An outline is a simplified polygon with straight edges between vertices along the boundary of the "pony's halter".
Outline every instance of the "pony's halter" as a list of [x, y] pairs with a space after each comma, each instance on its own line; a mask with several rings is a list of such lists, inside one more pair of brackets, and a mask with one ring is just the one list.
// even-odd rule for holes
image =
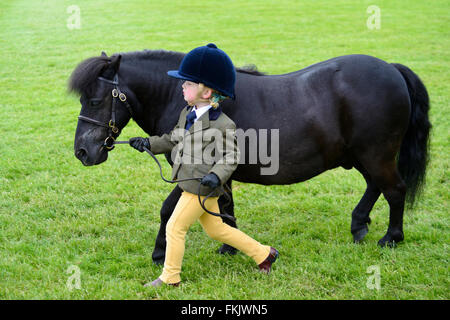
[[114, 135], [118, 136], [120, 133], [120, 129], [116, 125], [116, 105], [117, 99], [124, 103], [131, 117], [133, 116], [132, 109], [127, 100], [126, 96], [119, 88], [119, 82], [118, 75], [117, 72], [114, 76], [113, 81], [102, 77], [98, 77], [97, 79], [113, 85], [114, 87], [111, 93], [113, 98], [112, 100], [111, 113], [111, 118], [108, 123], [106, 123], [81, 115], [78, 116], [78, 119], [87, 122], [100, 126], [108, 128], [108, 136], [105, 140], [103, 146], [109, 151], [113, 149], [114, 147], [115, 138]]

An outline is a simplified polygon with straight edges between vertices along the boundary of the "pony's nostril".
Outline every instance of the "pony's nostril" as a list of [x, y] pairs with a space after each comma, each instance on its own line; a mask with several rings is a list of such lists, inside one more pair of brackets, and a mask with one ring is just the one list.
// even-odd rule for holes
[[85, 149], [81, 148], [76, 151], [76, 156], [79, 160], [83, 160], [86, 157], [87, 153]]

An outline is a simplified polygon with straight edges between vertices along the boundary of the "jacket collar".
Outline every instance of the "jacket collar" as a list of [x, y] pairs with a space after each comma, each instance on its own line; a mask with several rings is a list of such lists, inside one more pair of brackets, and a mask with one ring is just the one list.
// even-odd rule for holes
[[209, 120], [211, 120], [215, 121], [219, 117], [222, 112], [221, 106], [219, 104], [219, 107], [215, 109], [213, 108], [209, 109]]

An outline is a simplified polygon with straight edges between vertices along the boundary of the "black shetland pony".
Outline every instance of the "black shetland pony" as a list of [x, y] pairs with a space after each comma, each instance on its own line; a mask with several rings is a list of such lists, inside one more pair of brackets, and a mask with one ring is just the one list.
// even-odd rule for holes
[[[386, 233], [378, 242], [380, 246], [391, 246], [403, 240], [403, 214], [406, 200], [412, 206], [424, 183], [427, 163], [429, 133], [431, 126], [428, 118], [429, 100], [426, 88], [416, 74], [404, 65], [387, 63], [374, 57], [363, 55], [348, 55], [331, 59], [288, 74], [266, 75], [253, 69], [237, 69], [236, 100], [222, 102], [222, 110], [242, 129], [279, 129], [279, 171], [273, 175], [261, 175], [262, 164], [240, 164], [228, 183], [231, 188], [231, 180], [267, 185], [296, 183], [307, 180], [323, 172], [340, 166], [346, 169], [355, 168], [362, 174], [368, 186], [362, 198], [352, 213], [351, 232], [355, 242], [361, 241], [368, 232], [369, 213], [382, 192], [390, 207], [389, 225]], [[180, 111], [185, 105], [180, 81], [167, 76], [166, 71], [178, 69], [184, 53], [156, 50], [118, 54], [109, 57], [105, 54], [82, 61], [73, 72], [69, 81], [69, 90], [79, 93], [82, 107], [76, 131], [74, 149], [76, 157], [86, 166], [105, 162], [109, 153], [103, 141], [116, 138], [131, 118], [149, 135], [161, 135], [170, 131], [176, 124]], [[161, 224], [152, 258], [155, 263], [163, 263], [165, 256], [165, 226], [181, 194], [180, 188], [176, 186], [163, 204], [161, 211]], [[126, 102], [114, 102], [110, 92], [115, 88], [126, 95]], [[113, 103], [116, 133], [106, 126], [112, 118]], [[234, 253], [234, 248], [224, 245], [219, 252]], [[234, 216], [232, 205], [226, 211]], [[225, 201], [218, 199], [222, 210]], [[234, 221], [224, 221], [235, 227]], [[171, 155], [165, 155], [169, 163]]]

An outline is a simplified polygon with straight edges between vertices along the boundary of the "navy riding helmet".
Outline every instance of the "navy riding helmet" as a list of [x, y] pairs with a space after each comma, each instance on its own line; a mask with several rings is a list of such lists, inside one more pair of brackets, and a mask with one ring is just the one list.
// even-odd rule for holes
[[229, 97], [235, 100], [235, 94], [234, 89], [236, 76], [236, 72], [233, 64], [228, 55], [211, 42], [210, 44], [196, 48], [189, 52], [183, 59], [178, 70], [172, 70], [167, 72], [169, 76], [180, 79], [190, 81], [197, 83], [202, 83], [211, 88], [216, 90], [221, 94]]

